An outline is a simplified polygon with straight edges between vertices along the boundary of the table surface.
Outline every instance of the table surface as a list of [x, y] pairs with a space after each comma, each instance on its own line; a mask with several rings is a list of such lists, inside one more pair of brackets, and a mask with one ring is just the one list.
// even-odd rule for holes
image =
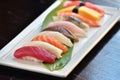
[[[49, 80], [116, 80], [120, 79], [120, 75], [119, 77], [120, 71], [120, 49], [119, 44], [120, 46], [120, 21], [118, 21], [114, 26], [105, 36], [89, 53], [70, 74], [67, 78], [60, 78], [42, 74], [33, 72], [16, 69], [9, 67], [4, 66], [0, 66], [0, 80], [48, 80], [49, 77]], [[0, 44], [0, 48], [1, 48], [5, 45], [12, 39], [22, 30], [43, 12], [46, 8], [52, 4], [54, 0], [52, 0], [46, 4], [45, 2], [49, 0], [13, 0], [12, 2], [9, 0], [1, 0], [0, 3]], [[84, 1], [89, 1], [99, 5], [101, 5], [119, 8], [120, 6], [120, 1], [118, 0], [86, 0]]]

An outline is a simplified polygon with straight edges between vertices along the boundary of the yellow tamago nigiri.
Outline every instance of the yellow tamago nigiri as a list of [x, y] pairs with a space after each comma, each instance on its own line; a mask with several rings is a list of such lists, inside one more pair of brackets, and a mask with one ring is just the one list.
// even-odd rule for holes
[[98, 12], [92, 9], [88, 8], [84, 6], [79, 6], [81, 7], [77, 6], [70, 6], [72, 7], [64, 8], [62, 9], [57, 12], [57, 14], [64, 12], [73, 12], [88, 18], [94, 21], [99, 21], [102, 17], [102, 15]]

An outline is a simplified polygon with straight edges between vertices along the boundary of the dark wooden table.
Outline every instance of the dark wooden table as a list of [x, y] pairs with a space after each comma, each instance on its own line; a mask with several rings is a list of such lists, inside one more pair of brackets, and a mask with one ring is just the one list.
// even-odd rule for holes
[[[4, 66], [0, 66], [0, 80], [119, 80], [120, 78], [120, 46], [119, 48], [120, 42], [120, 21], [118, 21], [105, 37], [96, 45], [82, 61], [70, 74], [67, 78], [60, 78], [32, 72], [13, 68]], [[30, 23], [42, 12], [51, 4], [52, 4], [54, 0], [45, 0], [18, 0], [1, 0], [0, 3], [0, 47], [2, 48], [8, 42], [13, 38], [23, 29]], [[120, 6], [120, 1], [118, 0], [85, 0], [88, 1], [93, 2], [93, 3], [106, 6], [115, 7], [119, 8]], [[48, 1], [47, 4], [43, 1]]]

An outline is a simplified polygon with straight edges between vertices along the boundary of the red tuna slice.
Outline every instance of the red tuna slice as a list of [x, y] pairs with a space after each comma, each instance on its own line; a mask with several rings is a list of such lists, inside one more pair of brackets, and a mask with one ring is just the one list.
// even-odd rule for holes
[[50, 63], [54, 63], [56, 58], [55, 56], [44, 49], [34, 46], [25, 46], [23, 47], [22, 47], [18, 49], [14, 52], [14, 56], [19, 59], [22, 59], [26, 57], [32, 57], [36, 59], [41, 61]]

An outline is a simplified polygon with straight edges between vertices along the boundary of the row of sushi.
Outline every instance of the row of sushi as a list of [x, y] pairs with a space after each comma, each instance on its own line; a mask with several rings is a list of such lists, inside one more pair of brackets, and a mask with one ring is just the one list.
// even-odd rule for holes
[[56, 59], [62, 58], [62, 56], [60, 55], [67, 53], [69, 47], [73, 47], [74, 43], [74, 41], [78, 41], [80, 37], [84, 37], [86, 36], [86, 32], [81, 28], [80, 28], [74, 24], [68, 21], [56, 21], [49, 23], [47, 27], [43, 30], [29, 42], [25, 44], [21, 47], [17, 49], [14, 53], [14, 56], [19, 59], [23, 59], [35, 61], [39, 62], [43, 62], [54, 63]]
[[[62, 9], [57, 12], [57, 16], [53, 16], [53, 19], [54, 21], [48, 24], [45, 29], [44, 29], [36, 36], [29, 42], [25, 44], [21, 47], [17, 49], [14, 53], [15, 58], [21, 59], [30, 60], [37, 62], [42, 62], [53, 63], [58, 59], [62, 58], [62, 54], [66, 54], [68, 52], [68, 48], [71, 47], [73, 47], [74, 43], [74, 42], [78, 42], [80, 38], [83, 38], [87, 36], [86, 33], [89, 30], [90, 26], [98, 26], [98, 23], [95, 21], [99, 19], [96, 18], [96, 15], [98, 18], [98, 14], [92, 14], [90, 13], [94, 11], [92, 9], [88, 10], [91, 12], [86, 12], [86, 8], [84, 5], [82, 10], [80, 6], [80, 9], [78, 11], [83, 13], [89, 15], [89, 18], [85, 17], [82, 15], [78, 13], [72, 12], [73, 11], [73, 7], [72, 9], [71, 6], [66, 8], [66, 7]], [[99, 18], [101, 18], [101, 13], [99, 13]], [[90, 19], [91, 18], [93, 18], [96, 20]], [[69, 2], [68, 4], [70, 4]], [[65, 5], [67, 5], [66, 3]]]
[[86, 23], [90, 26], [94, 27], [98, 27], [101, 25], [97, 22], [100, 21], [102, 17], [104, 17], [105, 12], [104, 11], [104, 10], [93, 4], [93, 3], [81, 1], [79, 0], [75, 0], [77, 1], [69, 1], [62, 6], [65, 7], [57, 12], [57, 17], [61, 16], [66, 17], [73, 16]]

